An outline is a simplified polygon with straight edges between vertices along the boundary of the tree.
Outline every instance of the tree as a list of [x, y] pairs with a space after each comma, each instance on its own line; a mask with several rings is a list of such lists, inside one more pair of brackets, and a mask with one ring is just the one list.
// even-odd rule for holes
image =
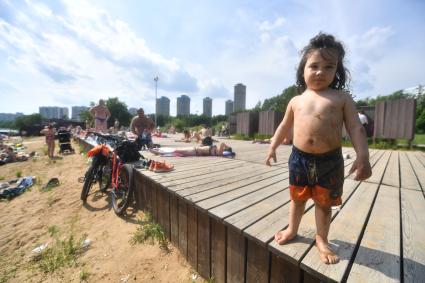
[[286, 108], [289, 102], [294, 96], [298, 95], [297, 87], [294, 85], [291, 86], [283, 90], [281, 94], [279, 95], [265, 100], [261, 108], [263, 111], [268, 110], [281, 111], [285, 111]]
[[86, 121], [90, 124], [92, 125], [94, 121], [94, 118], [90, 112], [88, 108], [87, 110], [82, 110], [79, 115], [81, 121]]
[[41, 125], [42, 120], [42, 116], [39, 114], [32, 114], [30, 115], [26, 115], [18, 117], [15, 120], [15, 124], [18, 129], [23, 129], [21, 128], [37, 125]]
[[115, 118], [116, 119], [118, 119], [119, 123], [124, 126], [129, 126], [132, 117], [130, 113], [128, 111], [127, 106], [124, 102], [118, 101], [120, 100], [116, 97], [114, 98], [110, 98], [106, 101], [106, 105], [109, 110], [111, 114], [111, 116], [108, 121], [108, 127], [110, 127], [114, 125]]

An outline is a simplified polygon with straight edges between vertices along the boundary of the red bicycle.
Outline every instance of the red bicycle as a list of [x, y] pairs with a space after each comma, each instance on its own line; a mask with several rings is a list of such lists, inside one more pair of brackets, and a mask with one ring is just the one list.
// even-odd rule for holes
[[91, 133], [96, 137], [97, 145], [88, 152], [88, 156], [92, 158], [92, 163], [85, 174], [83, 188], [81, 194], [81, 199], [85, 204], [90, 191], [95, 183], [99, 184], [100, 191], [105, 192], [112, 185], [111, 197], [114, 211], [118, 215], [122, 215], [126, 210], [133, 199], [133, 166], [126, 163], [139, 160], [141, 156], [138, 150], [138, 144], [115, 135], [105, 135], [97, 133]]

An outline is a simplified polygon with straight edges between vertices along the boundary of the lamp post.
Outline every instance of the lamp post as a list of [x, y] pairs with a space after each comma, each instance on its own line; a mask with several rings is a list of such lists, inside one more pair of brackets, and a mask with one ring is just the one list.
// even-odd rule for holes
[[157, 77], [154, 78], [155, 84], [155, 130], [157, 126], [157, 85], [159, 78]]

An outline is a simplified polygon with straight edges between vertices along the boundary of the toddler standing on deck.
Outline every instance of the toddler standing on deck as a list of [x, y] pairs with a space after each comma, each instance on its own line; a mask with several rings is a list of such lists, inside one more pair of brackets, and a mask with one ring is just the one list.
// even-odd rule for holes
[[372, 176], [365, 130], [359, 121], [356, 108], [353, 100], [349, 93], [345, 91], [347, 87], [346, 81], [348, 73], [343, 64], [345, 52], [343, 46], [331, 35], [320, 33], [309, 41], [311, 42], [302, 50], [302, 57], [297, 70], [297, 86], [301, 95], [295, 96], [288, 104], [283, 120], [274, 134], [265, 163], [269, 166], [272, 158], [276, 163], [276, 148], [286, 139], [290, 136], [293, 126], [293, 148], [288, 162], [289, 168], [289, 187], [291, 199], [289, 217], [289, 224], [286, 229], [275, 234], [275, 240], [280, 244], [284, 244], [295, 238], [305, 207], [306, 202], [310, 197], [315, 201], [316, 233], [316, 244], [322, 261], [327, 264], [333, 264], [339, 262], [339, 257], [330, 249], [327, 238], [331, 220], [331, 207], [342, 204], [341, 198], [344, 178], [344, 165], [341, 148], [342, 126], [344, 122], [350, 136], [357, 155], [350, 172], [356, 171], [355, 180], [363, 180]]

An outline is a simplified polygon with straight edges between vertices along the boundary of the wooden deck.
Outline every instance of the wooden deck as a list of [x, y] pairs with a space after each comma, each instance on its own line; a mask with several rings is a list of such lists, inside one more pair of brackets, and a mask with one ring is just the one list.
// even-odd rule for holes
[[[205, 278], [213, 278], [217, 282], [425, 282], [425, 153], [416, 151], [400, 151], [370, 150], [370, 161], [374, 171], [371, 178], [363, 182], [354, 181], [348, 174], [351, 164], [356, 159], [353, 148], [343, 148], [343, 153], [350, 155], [350, 159], [345, 160], [346, 172], [342, 206], [332, 210], [332, 222], [329, 238], [332, 247], [341, 258], [340, 264], [332, 265], [322, 264], [314, 244], [315, 226], [313, 202], [308, 202], [300, 227], [298, 237], [286, 245], [280, 246], [273, 241], [274, 233], [288, 226], [289, 195], [287, 162], [291, 150], [291, 146], [281, 146], [278, 150], [278, 163], [270, 168], [263, 164], [268, 146], [240, 141], [225, 140], [237, 154], [235, 159], [215, 157], [152, 157], [158, 160], [165, 160], [175, 165], [175, 170], [167, 173], [155, 173], [145, 170], [139, 170], [140, 174], [136, 174], [136, 203], [141, 208], [151, 211], [154, 217], [163, 227], [168, 237], [182, 252], [193, 267]], [[174, 142], [169, 138], [154, 140], [164, 146], [188, 146], [188, 144]], [[146, 157], [152, 158], [151, 154], [144, 151]]]

